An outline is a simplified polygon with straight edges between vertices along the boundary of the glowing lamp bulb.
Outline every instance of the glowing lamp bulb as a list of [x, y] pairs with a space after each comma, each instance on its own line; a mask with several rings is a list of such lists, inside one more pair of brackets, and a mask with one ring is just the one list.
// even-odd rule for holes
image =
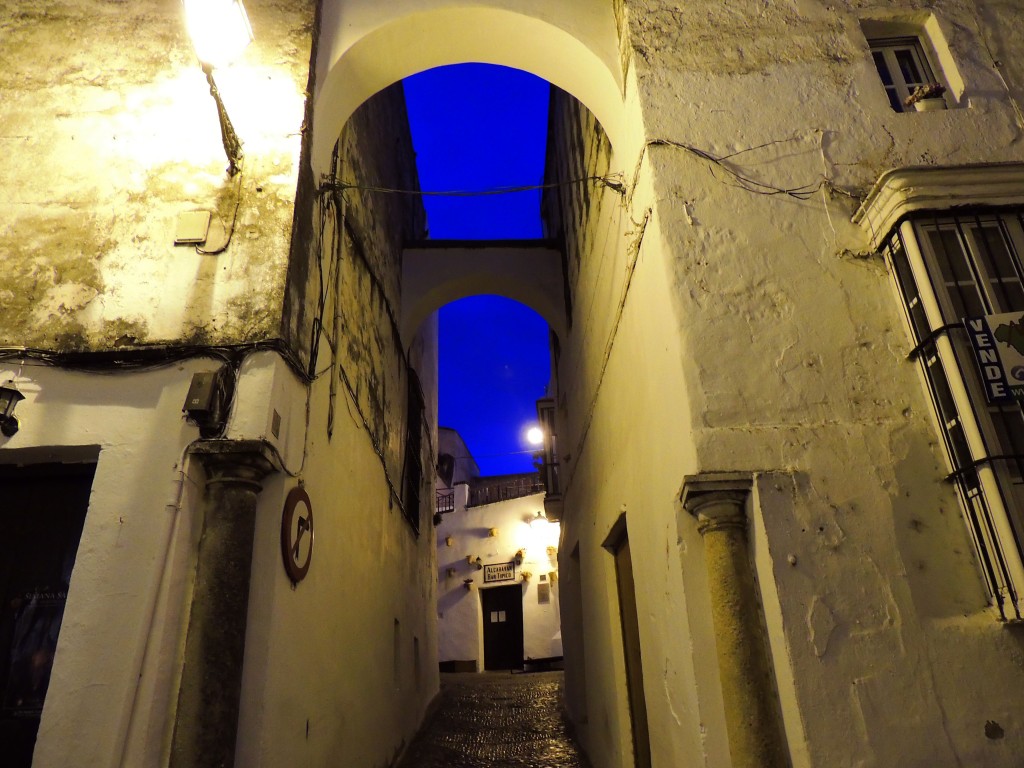
[[541, 428], [534, 426], [529, 429], [526, 434], [527, 441], [532, 445], [538, 446], [542, 444], [544, 436]]
[[241, 0], [183, 0], [187, 27], [197, 55], [202, 63], [215, 67], [225, 65], [238, 57], [253, 38], [251, 27]]

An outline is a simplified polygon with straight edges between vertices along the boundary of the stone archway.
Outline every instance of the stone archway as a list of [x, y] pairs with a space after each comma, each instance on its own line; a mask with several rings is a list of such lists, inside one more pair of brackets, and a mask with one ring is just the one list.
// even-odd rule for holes
[[403, 290], [401, 330], [404, 341], [407, 345], [426, 318], [445, 304], [473, 295], [490, 294], [512, 299], [537, 312], [559, 338], [565, 338], [566, 316], [563, 286], [561, 253], [545, 241], [440, 241], [406, 249], [403, 255]]
[[561, 0], [556, 4], [539, 0], [521, 0], [515, 5], [526, 12], [507, 11], [508, 0], [491, 0], [488, 6], [466, 7], [453, 0], [387, 0], [350, 0], [326, 4], [321, 23], [313, 127], [312, 166], [317, 177], [328, 170], [332, 149], [343, 125], [358, 106], [378, 91], [406, 77], [439, 66], [471, 62], [503, 65], [533, 73], [576, 97], [594, 113], [614, 145], [623, 133], [622, 77], [612, 4], [595, 0]]

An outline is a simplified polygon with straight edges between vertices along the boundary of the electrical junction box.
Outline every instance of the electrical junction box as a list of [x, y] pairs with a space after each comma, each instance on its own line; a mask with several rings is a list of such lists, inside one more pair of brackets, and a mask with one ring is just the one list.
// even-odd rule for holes
[[194, 374], [187, 394], [183, 410], [189, 420], [199, 426], [201, 435], [206, 438], [216, 436], [221, 430], [228, 411], [228, 407], [233, 388], [228, 367], [224, 367], [214, 371], [198, 372]]
[[181, 213], [178, 217], [175, 234], [175, 245], [202, 244], [206, 242], [210, 225], [211, 215], [209, 211], [196, 210]]
[[210, 418], [216, 409], [220, 387], [220, 371], [209, 371], [195, 373], [189, 388], [183, 408], [183, 412], [187, 413], [190, 417], [200, 421]]

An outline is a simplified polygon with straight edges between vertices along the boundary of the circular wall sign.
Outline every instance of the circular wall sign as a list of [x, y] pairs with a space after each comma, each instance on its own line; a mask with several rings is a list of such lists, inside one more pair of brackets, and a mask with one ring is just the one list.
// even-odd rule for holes
[[301, 486], [291, 489], [286, 499], [282, 516], [281, 539], [284, 567], [291, 581], [296, 584], [305, 578], [308, 572], [312, 558], [313, 540], [313, 515], [309, 496]]

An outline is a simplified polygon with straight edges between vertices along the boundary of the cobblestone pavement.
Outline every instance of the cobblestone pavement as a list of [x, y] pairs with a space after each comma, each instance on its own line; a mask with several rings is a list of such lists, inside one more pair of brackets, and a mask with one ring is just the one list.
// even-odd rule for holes
[[562, 710], [562, 671], [524, 674], [490, 673], [442, 674], [439, 707], [410, 747], [398, 768], [590, 768], [569, 734]]

